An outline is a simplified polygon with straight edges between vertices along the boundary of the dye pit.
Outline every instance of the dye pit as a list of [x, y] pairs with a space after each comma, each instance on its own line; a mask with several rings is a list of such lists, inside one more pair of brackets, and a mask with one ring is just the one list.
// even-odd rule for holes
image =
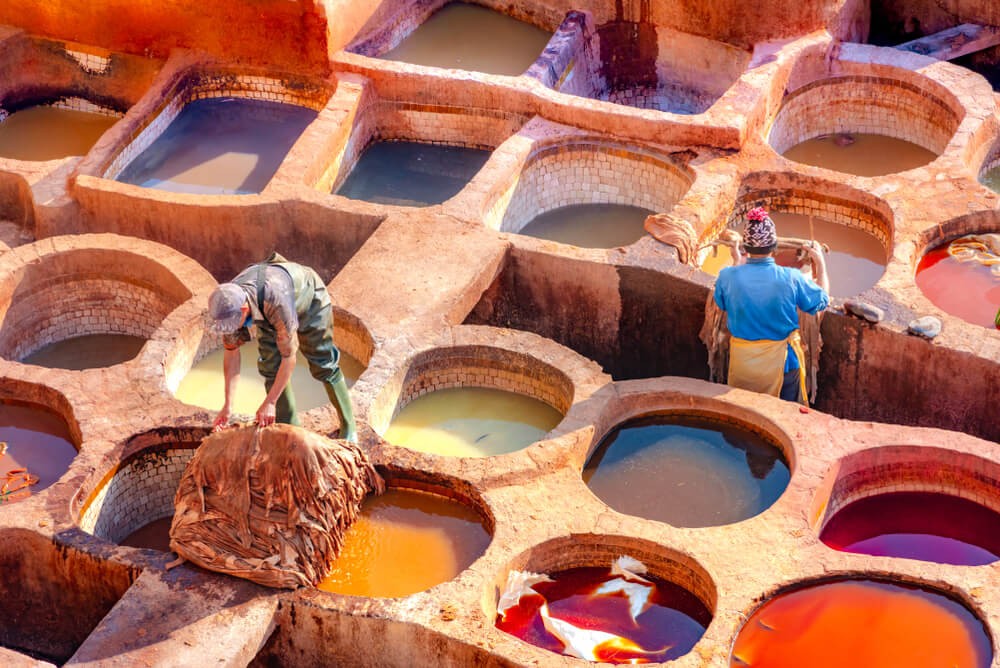
[[23, 363], [44, 367], [77, 370], [108, 367], [130, 361], [136, 357], [147, 340], [143, 337], [121, 334], [90, 334], [73, 337], [46, 345], [21, 360]]
[[593, 493], [615, 510], [681, 527], [717, 526], [741, 521], [761, 513], [775, 502], [788, 485], [790, 474], [780, 449], [760, 436], [740, 427], [691, 416], [649, 416], [617, 426], [595, 450], [583, 471], [583, 478]]
[[403, 206], [427, 206], [439, 204], [458, 194], [467, 183], [480, 169], [489, 157], [489, 152], [480, 149], [413, 142], [394, 141], [374, 143], [365, 150], [342, 185], [335, 192], [340, 195], [370, 202]]
[[858, 176], [874, 177], [906, 171], [925, 165], [937, 157], [934, 153], [912, 142], [888, 136], [873, 134], [844, 134], [819, 137], [805, 141], [787, 150], [783, 155], [790, 160]]
[[535, 26], [484, 6], [460, 2], [451, 2], [441, 8], [402, 41], [398, 46], [383, 54], [381, 58], [426, 66], [474, 71], [500, 75], [516, 76], [524, 72], [536, 59], [545, 47], [552, 34]]
[[835, 549], [876, 556], [900, 557], [941, 563], [971, 566], [990, 564], [999, 559], [1000, 543], [996, 539], [1000, 525], [1000, 514], [972, 501], [944, 494], [912, 492], [897, 492], [866, 497], [853, 502], [838, 511], [824, 527], [820, 535], [822, 542]]
[[450, 456], [485, 457], [517, 451], [540, 439], [561, 421], [562, 415], [554, 408], [534, 398], [511, 392], [489, 388], [466, 387], [442, 389], [422, 396], [404, 406], [393, 420], [385, 434], [386, 440], [393, 444], [416, 450]]
[[382, 495], [365, 501], [361, 517], [349, 530], [341, 553], [332, 565], [330, 573], [318, 586], [320, 590], [361, 597], [401, 597], [420, 592], [453, 579], [472, 564], [486, 549], [490, 541], [490, 534], [476, 511], [463, 504], [431, 493], [413, 490], [391, 489]]
[[117, 180], [126, 183], [178, 193], [205, 194], [249, 194], [261, 192], [271, 179], [293, 144], [317, 114], [312, 110], [275, 102], [222, 97], [199, 100], [189, 103], [163, 133], [122, 171]]
[[965, 666], [971, 668], [984, 668], [991, 665], [993, 650], [982, 624], [966, 606], [935, 590], [880, 581], [850, 580], [809, 586], [769, 599], [749, 617], [736, 639], [732, 654], [732, 666], [754, 666], [774, 668], [808, 665], [822, 667], [853, 665], [892, 668], [914, 666]]
[[[609, 568], [581, 567], [549, 574], [549, 580], [532, 585], [533, 592], [521, 597], [517, 604], [498, 615], [496, 627], [524, 641], [558, 654], [565, 653], [565, 643], [546, 624], [553, 618], [562, 623], [556, 630], [565, 630], [567, 625], [581, 630], [601, 632], [622, 640], [604, 639], [594, 647], [593, 656], [581, 657], [608, 663], [658, 663], [675, 659], [687, 653], [702, 636], [712, 616], [702, 601], [679, 585], [653, 578], [638, 582], [626, 580], [612, 573]], [[640, 591], [637, 597], [631, 593], [630, 584]], [[633, 596], [637, 603], [633, 608]]]
[[[826, 245], [830, 252], [824, 252], [830, 286], [830, 295], [838, 297], [853, 297], [874, 286], [883, 275], [887, 261], [885, 249], [876, 237], [860, 229], [807, 215], [775, 211], [769, 214], [775, 224], [779, 236], [814, 240]], [[715, 253], [709, 253], [701, 266], [702, 270], [715, 276], [724, 267], [732, 265], [732, 256], [724, 246]], [[794, 252], [777, 254], [776, 262], [785, 266], [798, 266]]]
[[[783, 641], [812, 642], [817, 666], [844, 648], [903, 665], [990, 665], [1000, 637], [1000, 600], [992, 514], [1000, 510], [1000, 338], [992, 292], [933, 255], [956, 237], [1000, 232], [995, 175], [1000, 133], [990, 74], [1000, 71], [995, 45], [950, 63], [895, 46], [966, 22], [1000, 25], [989, 0], [959, 0], [947, 17], [930, 3], [768, 0], [762, 5], [713, 0], [690, 12], [678, 3], [413, 2], [180, 0], [129, 6], [20, 0], [0, 4], [0, 134], [30, 110], [66, 117], [41, 101], [87, 99], [111, 115], [60, 160], [0, 159], [0, 411], [41, 410], [46, 418], [15, 414], [1, 463], [39, 479], [0, 503], [0, 597], [8, 614], [0, 629], [0, 664], [35, 665], [432, 666], [576, 665], [549, 636], [536, 645], [497, 628], [497, 601], [508, 572], [598, 573], [624, 554], [640, 559], [694, 620], [668, 652], [672, 666], [802, 665]], [[371, 500], [333, 585], [278, 593], [183, 565], [168, 570], [167, 529], [177, 479], [220, 405], [220, 340], [204, 326], [205, 302], [214, 286], [273, 251], [314, 267], [328, 284], [362, 444], [391, 483], [388, 495]], [[758, 203], [776, 213], [785, 234], [828, 242], [834, 297], [822, 320], [817, 396], [809, 409], [712, 383], [699, 331], [714, 278], [698, 268], [699, 252]], [[109, 332], [142, 338], [130, 360], [78, 370], [26, 358], [46, 346]], [[339, 418], [300, 362], [295, 384], [305, 428], [336, 435]], [[799, 595], [820, 600], [822, 637], [753, 626], [790, 600], [799, 621]], [[341, 189], [377, 148], [396, 144], [417, 154], [384, 159], [372, 170], [398, 190], [357, 196]], [[714, 436], [674, 434], [629, 444], [629, 435], [668, 427], [643, 422], [665, 413], [714, 418]], [[241, 413], [253, 414], [261, 392], [252, 344], [242, 356]], [[463, 12], [499, 20], [528, 34], [476, 37], [465, 16], [436, 28], [442, 18]], [[513, 418], [494, 407], [483, 416], [456, 396], [513, 396]], [[853, 522], [854, 504], [878, 504], [887, 525]], [[928, 315], [943, 325], [933, 339], [909, 333], [909, 324]], [[647, 211], [676, 236], [659, 241], [641, 231]], [[846, 297], [878, 307], [872, 323], [847, 312]], [[405, 442], [394, 431], [428, 403]], [[451, 417], [472, 422], [453, 434], [440, 429]], [[796, 156], [811, 143], [826, 151], [817, 159]], [[548, 212], [564, 220], [540, 233]], [[644, 652], [672, 642], [650, 638]], [[627, 208], [627, 224], [607, 224]], [[55, 133], [27, 143], [42, 149]], [[907, 615], [879, 615], [900, 604]]]
[[[224, 399], [223, 350], [219, 349], [209, 353], [195, 363], [180, 382], [174, 394], [177, 399], [189, 404], [217, 411], [221, 409]], [[266, 396], [264, 381], [257, 369], [257, 345], [251, 342], [240, 347], [240, 373], [231, 407], [232, 411], [247, 415], [254, 415]], [[296, 358], [296, 364], [290, 381], [298, 410], [307, 411], [329, 403], [324, 386], [312, 377], [307, 360], [300, 352]], [[351, 355], [341, 352], [339, 365], [350, 388], [365, 369], [362, 363]]]
[[119, 120], [117, 116], [51, 106], [37, 106], [15, 111], [0, 123], [0, 157], [29, 161], [44, 161], [85, 155], [105, 132]]
[[573, 205], [552, 210], [538, 216], [520, 230], [519, 234], [550, 240], [585, 248], [611, 248], [630, 245], [645, 235], [643, 224], [646, 218], [652, 211], [639, 207], [611, 204], [591, 204], [587, 205]]
[[967, 322], [984, 327], [1000, 328], [995, 320], [1000, 307], [1000, 273], [991, 270], [989, 266], [975, 262], [962, 261], [952, 255], [947, 245], [931, 250], [921, 257], [916, 270], [915, 282], [927, 298], [941, 309]]

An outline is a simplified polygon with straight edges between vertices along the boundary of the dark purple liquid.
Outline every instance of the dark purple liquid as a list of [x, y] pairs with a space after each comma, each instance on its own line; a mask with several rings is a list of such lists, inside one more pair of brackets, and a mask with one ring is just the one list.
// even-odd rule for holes
[[125, 546], [158, 550], [164, 552], [170, 552], [169, 543], [170, 538], [169, 531], [173, 520], [172, 516], [155, 520], [141, 527], [122, 540], [119, 544]]
[[974, 502], [945, 494], [917, 492], [897, 492], [877, 495], [852, 502], [836, 513], [821, 533], [821, 541], [836, 550], [880, 556], [902, 557], [946, 564], [967, 565], [984, 565], [996, 561], [1000, 552], [1000, 514]]

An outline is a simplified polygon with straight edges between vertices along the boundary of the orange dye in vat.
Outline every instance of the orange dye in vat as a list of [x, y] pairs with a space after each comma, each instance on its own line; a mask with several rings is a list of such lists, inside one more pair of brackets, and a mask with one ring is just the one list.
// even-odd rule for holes
[[653, 211], [639, 207], [615, 204], [583, 204], [563, 207], [548, 211], [536, 217], [517, 233], [585, 248], [612, 248], [630, 245], [645, 236], [644, 221]]
[[774, 597], [757, 609], [740, 630], [732, 651], [731, 666], [758, 668], [840, 668], [846, 667], [899, 668], [987, 668], [991, 662], [991, 645], [982, 623], [964, 606], [942, 594], [920, 588], [869, 580], [848, 580], [811, 586]]
[[384, 54], [380, 58], [428, 66], [459, 69], [514, 76], [522, 74], [539, 57], [549, 41], [551, 34], [533, 25], [485, 7], [467, 3], [456, 2], [444, 6], [418, 27], [395, 48]]
[[830, 547], [843, 551], [880, 556], [902, 557], [942, 563], [973, 566], [989, 564], [997, 560], [1000, 553], [1000, 514], [975, 502], [946, 494], [923, 492], [895, 492], [866, 497], [852, 502], [840, 509], [825, 525], [820, 539]]
[[319, 589], [335, 593], [374, 597], [401, 597], [425, 590], [454, 578], [485, 551], [491, 538], [482, 518], [475, 510], [463, 504], [435, 494], [415, 490], [389, 489], [382, 496], [368, 498], [364, 503], [361, 517], [348, 529], [342, 551], [333, 564], [331, 573], [318, 585]]
[[[830, 252], [824, 254], [830, 283], [830, 291], [833, 296], [848, 297], [857, 295], [873, 286], [883, 275], [887, 261], [887, 253], [881, 242], [874, 236], [863, 230], [815, 217], [811, 224], [807, 215], [783, 212], [771, 212], [770, 216], [775, 223], [779, 236], [806, 239], [814, 239], [825, 244], [830, 248]], [[719, 247], [716, 256], [710, 251], [702, 265], [702, 270], [715, 276], [724, 266], [731, 266], [732, 262], [728, 247]], [[793, 253], [782, 253], [775, 259], [778, 263], [787, 266], [795, 266], [796, 262]]]
[[[216, 411], [221, 409], [224, 399], [224, 383], [223, 360], [224, 352], [221, 348], [208, 354], [193, 365], [174, 393], [177, 399], [186, 403]], [[266, 396], [264, 380], [257, 370], [258, 351], [256, 342], [251, 341], [240, 347], [240, 376], [231, 407], [233, 412], [253, 416]], [[329, 399], [322, 384], [311, 376], [307, 360], [299, 352], [292, 375], [291, 383], [297, 406], [297, 411], [301, 412], [329, 404]], [[348, 386], [352, 386], [365, 367], [355, 358], [341, 351], [340, 366]]]
[[918, 286], [931, 302], [943, 310], [970, 323], [991, 328], [997, 327], [994, 321], [1000, 305], [1000, 275], [991, 272], [990, 267], [974, 261], [961, 261], [949, 254], [947, 244], [926, 253], [919, 262], [915, 279]]
[[51, 368], [78, 370], [109, 367], [134, 359], [147, 341], [142, 337], [120, 334], [87, 334], [58, 341], [45, 346], [22, 359], [22, 363]]
[[825, 135], [804, 141], [787, 150], [783, 155], [790, 160], [836, 171], [866, 177], [880, 176], [904, 171], [925, 165], [937, 158], [936, 154], [912, 142], [883, 135], [859, 133]]
[[700, 599], [679, 585], [644, 575], [651, 584], [648, 598], [638, 614], [633, 615], [629, 597], [622, 591], [611, 593], [599, 593], [597, 588], [616, 579], [607, 567], [581, 567], [550, 574], [551, 582], [538, 582], [530, 587], [538, 594], [522, 596], [517, 604], [497, 616], [496, 627], [529, 643], [557, 653], [567, 653], [565, 644], [547, 628], [542, 616], [544, 604], [550, 617], [584, 631], [599, 631], [622, 639], [614, 642], [605, 641], [595, 648], [594, 659], [612, 663], [657, 663], [674, 659], [687, 653], [701, 637], [711, 620], [711, 613]]
[[151, 549], [163, 552], [169, 552], [170, 529], [173, 517], [160, 518], [141, 527], [119, 542], [122, 546]]
[[[65, 472], [78, 452], [70, 440], [71, 436], [64, 420], [56, 414], [40, 408], [14, 404], [0, 404], [0, 440], [6, 447], [0, 446], [4, 453], [0, 458], [0, 504], [21, 500], [55, 483]], [[36, 481], [25, 485], [27, 476]], [[24, 473], [7, 474], [23, 470]]]
[[85, 155], [106, 131], [119, 120], [116, 116], [67, 109], [50, 106], [36, 106], [19, 110], [0, 123], [0, 157], [29, 161], [44, 161]]

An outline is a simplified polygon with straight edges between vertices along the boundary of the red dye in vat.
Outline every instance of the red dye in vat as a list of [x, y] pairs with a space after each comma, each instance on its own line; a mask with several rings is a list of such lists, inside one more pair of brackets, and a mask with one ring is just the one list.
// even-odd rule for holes
[[991, 644], [982, 623], [964, 606], [942, 594], [920, 588], [869, 580], [848, 580], [810, 586], [772, 598], [755, 611], [739, 632], [732, 651], [731, 666], [743, 668], [842, 668], [846, 667], [899, 668], [988, 668], [992, 657]]
[[53, 412], [27, 404], [3, 403], [0, 407], [0, 455], [0, 505], [24, 499], [55, 483], [65, 472], [78, 452], [70, 440], [71, 436], [66, 422]]
[[496, 627], [529, 643], [557, 653], [564, 653], [564, 644], [547, 629], [540, 613], [544, 603], [550, 616], [581, 629], [601, 631], [621, 638], [626, 642], [606, 642], [594, 649], [598, 660], [613, 663], [656, 663], [674, 659], [687, 653], [702, 636], [712, 617], [711, 613], [696, 596], [678, 585], [645, 575], [653, 584], [649, 607], [633, 618], [628, 597], [623, 593], [597, 594], [596, 590], [604, 583], [614, 580], [608, 567], [581, 567], [550, 574], [553, 581], [536, 583], [532, 587], [539, 595], [522, 596], [518, 604], [497, 617]]
[[119, 542], [120, 545], [125, 546], [157, 550], [164, 552], [170, 552], [169, 542], [170, 538], [169, 533], [173, 516], [155, 520], [141, 527]]
[[1000, 514], [972, 501], [940, 493], [901, 492], [876, 495], [852, 502], [836, 513], [823, 530], [820, 539], [834, 549], [877, 556], [902, 557], [949, 564], [966, 565], [984, 565], [996, 561], [1000, 552]]
[[949, 255], [947, 244], [926, 253], [917, 266], [916, 283], [929, 300], [943, 310], [973, 324], [993, 328], [998, 326], [994, 322], [1000, 303], [1000, 277], [990, 272], [990, 268], [977, 262], [968, 261], [963, 262]]

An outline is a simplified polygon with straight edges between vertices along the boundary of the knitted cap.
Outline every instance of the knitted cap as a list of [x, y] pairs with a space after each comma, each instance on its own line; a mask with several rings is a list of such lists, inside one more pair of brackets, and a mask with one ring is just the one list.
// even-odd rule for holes
[[208, 308], [208, 324], [210, 328], [219, 333], [226, 333], [233, 332], [239, 328], [243, 320], [241, 309], [246, 300], [246, 293], [238, 286], [232, 283], [223, 283], [218, 286], [209, 297]]
[[746, 213], [747, 219], [743, 234], [743, 242], [746, 247], [755, 248], [767, 248], [777, 243], [776, 227], [764, 207], [756, 207]]

